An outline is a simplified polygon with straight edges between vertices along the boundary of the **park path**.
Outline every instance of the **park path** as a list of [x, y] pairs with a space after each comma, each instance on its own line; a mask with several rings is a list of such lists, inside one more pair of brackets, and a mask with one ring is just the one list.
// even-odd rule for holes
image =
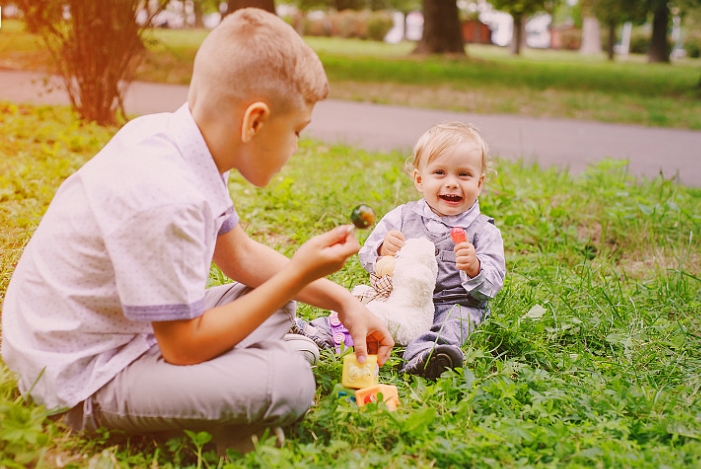
[[[316, 106], [307, 134], [317, 139], [331, 143], [346, 143], [370, 150], [397, 150], [409, 152], [419, 135], [435, 123], [457, 120], [471, 122], [481, 129], [490, 145], [493, 154], [509, 159], [536, 162], [542, 167], [556, 166], [577, 175], [589, 165], [606, 157], [628, 161], [628, 171], [637, 177], [654, 178], [661, 174], [666, 178], [677, 177], [680, 183], [692, 187], [701, 187], [701, 132], [679, 129], [657, 128], [566, 119], [532, 118], [509, 115], [489, 115], [421, 109], [334, 100], [326, 100]], [[44, 84], [46, 76], [38, 73], [10, 70], [0, 70], [0, 100], [41, 104], [67, 104], [67, 97], [63, 91], [46, 92]], [[125, 108], [129, 114], [143, 114], [176, 110], [187, 98], [187, 86], [133, 82], [125, 98]], [[52, 76], [49, 81], [60, 87], [60, 81]]]

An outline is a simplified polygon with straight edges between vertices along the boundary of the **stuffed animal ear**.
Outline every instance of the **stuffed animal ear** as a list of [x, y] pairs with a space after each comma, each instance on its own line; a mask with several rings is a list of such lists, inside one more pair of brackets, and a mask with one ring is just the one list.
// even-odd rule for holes
[[395, 268], [395, 256], [382, 256], [377, 259], [375, 267], [375, 276], [381, 277], [387, 275], [392, 276], [394, 272]]

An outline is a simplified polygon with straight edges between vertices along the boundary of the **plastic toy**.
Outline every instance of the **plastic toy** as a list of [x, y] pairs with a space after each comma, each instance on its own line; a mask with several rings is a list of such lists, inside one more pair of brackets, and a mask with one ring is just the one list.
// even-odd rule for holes
[[332, 395], [336, 397], [336, 399], [340, 400], [344, 400], [351, 403], [356, 403], [355, 390], [344, 387], [341, 383], [337, 383], [334, 387], [332, 391]]
[[342, 344], [346, 348], [354, 346], [353, 340], [348, 330], [340, 321], [336, 312], [332, 311], [329, 316], [329, 323], [335, 347], [337, 353], [340, 353]]
[[352, 222], [356, 228], [362, 229], [366, 229], [373, 225], [375, 221], [375, 213], [373, 209], [367, 205], [363, 204], [358, 204], [353, 210], [350, 217]]
[[433, 298], [438, 270], [434, 243], [425, 238], [413, 238], [407, 240], [395, 259], [393, 273], [383, 267], [384, 276], [380, 277], [371, 275], [371, 285], [357, 285], [352, 291], [353, 295], [366, 304], [367, 308], [384, 322], [398, 345], [405, 345], [430, 329], [433, 324], [435, 308]]
[[458, 244], [466, 241], [466, 235], [465, 230], [459, 227], [453, 227], [450, 232], [450, 236], [452, 240], [455, 244]]
[[390, 411], [396, 410], [399, 404], [399, 400], [397, 387], [393, 385], [378, 384], [373, 386], [360, 389], [355, 392], [356, 404], [361, 407], [369, 403], [378, 401], [378, 394], [382, 394], [382, 401], [386, 404]]
[[360, 389], [376, 385], [378, 381], [379, 368], [377, 362], [377, 355], [368, 355], [367, 361], [363, 364], [358, 363], [355, 354], [347, 354], [344, 358], [342, 377], [342, 386], [350, 388]]

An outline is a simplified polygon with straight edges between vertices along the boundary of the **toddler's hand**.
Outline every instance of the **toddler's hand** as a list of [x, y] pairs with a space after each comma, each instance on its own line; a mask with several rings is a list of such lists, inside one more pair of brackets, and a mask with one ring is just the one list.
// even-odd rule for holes
[[456, 257], [456, 265], [458, 269], [465, 272], [469, 277], [473, 278], [479, 274], [480, 268], [480, 262], [476, 255], [475, 249], [473, 244], [467, 241], [465, 241], [455, 245], [454, 250]]
[[359, 251], [360, 245], [353, 234], [351, 225], [344, 225], [312, 238], [303, 244], [294, 255], [291, 260], [302, 271], [307, 283], [328, 275], [342, 268], [348, 258]]
[[405, 237], [400, 231], [396, 230], [391, 230], [386, 234], [382, 246], [381, 244], [379, 255], [384, 256], [394, 256], [403, 246], [405, 242]]

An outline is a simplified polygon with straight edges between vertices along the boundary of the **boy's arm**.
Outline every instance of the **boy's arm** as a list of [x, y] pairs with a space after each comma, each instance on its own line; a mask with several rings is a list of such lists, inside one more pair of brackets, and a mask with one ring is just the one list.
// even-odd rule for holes
[[[324, 309], [336, 311], [340, 319], [353, 336], [355, 353], [362, 362], [370, 347], [370, 352], [378, 354], [378, 360], [382, 365], [388, 358], [394, 343], [385, 325], [343, 287], [325, 278], [320, 278], [307, 285], [295, 295], [293, 299]], [[237, 225], [234, 229], [218, 237], [213, 261], [227, 276], [248, 286], [257, 287], [289, 263], [290, 259], [275, 250], [252, 239]]]
[[[379, 350], [382, 361], [386, 360], [393, 344], [384, 326], [368, 312], [371, 317], [366, 317], [353, 302], [360, 304], [346, 290], [331, 282], [320, 278], [341, 268], [349, 256], [357, 252], [359, 246], [345, 226], [311, 239], [298, 250], [292, 261], [274, 250], [252, 240], [238, 226], [218, 238], [213, 259], [226, 275], [256, 289], [231, 303], [207, 310], [202, 316], [191, 320], [169, 321], [153, 323], [157, 339], [166, 360], [175, 364], [192, 364], [208, 360], [230, 349], [257, 328], [260, 324], [292, 298], [322, 307], [332, 304], [347, 322], [355, 325], [356, 334], [376, 340], [380, 345]], [[356, 349], [356, 354], [364, 356], [368, 351], [361, 346]]]

